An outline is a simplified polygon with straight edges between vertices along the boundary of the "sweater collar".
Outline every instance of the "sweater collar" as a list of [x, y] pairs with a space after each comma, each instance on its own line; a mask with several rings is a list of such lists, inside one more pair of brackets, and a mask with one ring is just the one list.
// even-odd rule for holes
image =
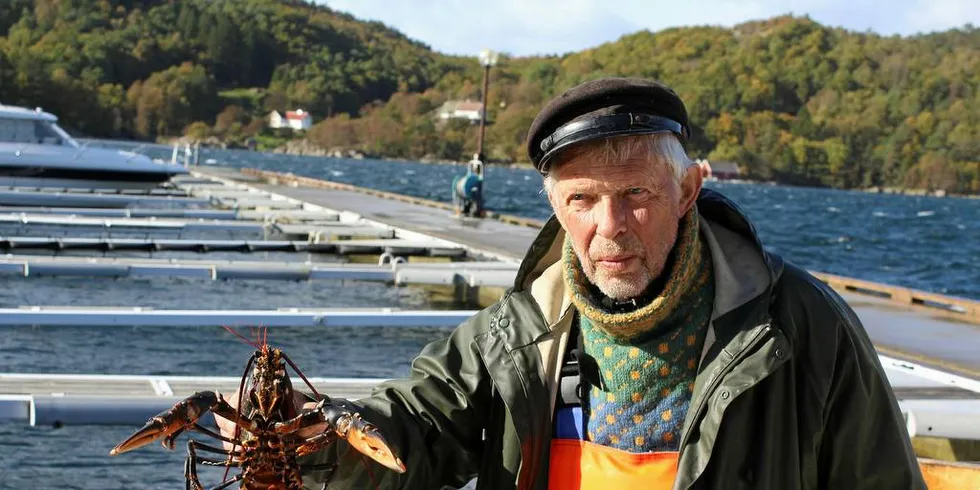
[[680, 221], [678, 237], [661, 277], [654, 280], [644, 294], [625, 302], [614, 300], [605, 296], [588, 280], [572, 247], [570, 240], [566, 237], [562, 257], [564, 271], [563, 275], [573, 303], [578, 311], [609, 336], [619, 340], [629, 340], [648, 332], [653, 329], [676, 310], [684, 294], [690, 290], [696, 281], [702, 262], [706, 259], [702, 253], [702, 245], [699, 233], [699, 216], [695, 205]]

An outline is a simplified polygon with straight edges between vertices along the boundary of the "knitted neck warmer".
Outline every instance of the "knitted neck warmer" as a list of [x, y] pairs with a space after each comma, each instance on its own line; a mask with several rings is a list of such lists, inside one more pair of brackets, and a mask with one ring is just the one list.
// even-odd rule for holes
[[[678, 307], [682, 297], [695, 283], [702, 259], [702, 245], [699, 232], [699, 216], [695, 205], [680, 221], [677, 240], [662, 274], [663, 279], [654, 280], [647, 294], [642, 296], [638, 307], [630, 311], [616, 312], [603, 304], [605, 298], [588, 280], [572, 247], [570, 239], [566, 238], [563, 252], [564, 278], [566, 286], [571, 293], [571, 301], [580, 313], [586, 317], [597, 327], [613, 339], [625, 341], [650, 333]], [[662, 283], [659, 293], [654, 294]]]
[[569, 245], [565, 248], [566, 282], [572, 292], [573, 302], [577, 308], [585, 353], [595, 361], [600, 372], [602, 386], [592, 386], [583, 405], [583, 420], [589, 441], [629, 452], [678, 451], [682, 428], [690, 405], [701, 350], [710, 318], [714, 296], [713, 266], [709, 251], [701, 246], [697, 210], [692, 210], [681, 221], [677, 242], [660, 280], [654, 281], [630, 311], [617, 311], [587, 280]]

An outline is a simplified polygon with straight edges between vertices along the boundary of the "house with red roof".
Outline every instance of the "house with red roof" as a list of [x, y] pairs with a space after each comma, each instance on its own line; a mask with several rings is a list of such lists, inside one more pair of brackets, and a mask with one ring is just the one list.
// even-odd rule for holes
[[312, 116], [307, 112], [302, 109], [298, 109], [294, 111], [287, 111], [284, 116], [277, 111], [273, 111], [269, 116], [269, 127], [274, 128], [289, 128], [302, 131], [308, 130], [312, 125]]

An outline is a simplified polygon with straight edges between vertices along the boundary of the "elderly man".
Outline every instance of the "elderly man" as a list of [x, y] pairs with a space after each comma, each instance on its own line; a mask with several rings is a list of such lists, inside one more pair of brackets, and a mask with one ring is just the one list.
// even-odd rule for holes
[[[366, 418], [379, 427], [408, 467], [403, 475], [371, 464], [343, 443], [333, 444], [303, 463], [335, 465], [330, 488], [397, 488], [430, 489], [462, 485], [475, 476], [481, 489], [647, 488], [652, 489], [925, 489], [901, 414], [873, 347], [855, 314], [834, 292], [801, 269], [766, 251], [748, 219], [720, 194], [701, 188], [701, 173], [682, 147], [691, 130], [681, 98], [663, 84], [635, 79], [600, 79], [579, 85], [551, 101], [539, 114], [528, 133], [528, 154], [541, 173], [554, 214], [529, 249], [512, 289], [500, 300], [456, 329], [448, 338], [429, 344], [413, 362], [410, 378], [382, 383], [371, 397], [355, 402]], [[309, 472], [304, 483], [312, 487], [329, 472]]]

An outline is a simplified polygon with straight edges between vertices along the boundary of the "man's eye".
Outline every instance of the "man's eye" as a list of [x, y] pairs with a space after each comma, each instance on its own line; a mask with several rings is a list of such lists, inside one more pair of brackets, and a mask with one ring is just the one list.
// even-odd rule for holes
[[585, 199], [585, 195], [581, 193], [575, 193], [570, 196], [570, 200], [575, 201], [583, 200]]
[[633, 187], [628, 190], [629, 193], [635, 195], [641, 194], [645, 192], [645, 189], [637, 187]]

